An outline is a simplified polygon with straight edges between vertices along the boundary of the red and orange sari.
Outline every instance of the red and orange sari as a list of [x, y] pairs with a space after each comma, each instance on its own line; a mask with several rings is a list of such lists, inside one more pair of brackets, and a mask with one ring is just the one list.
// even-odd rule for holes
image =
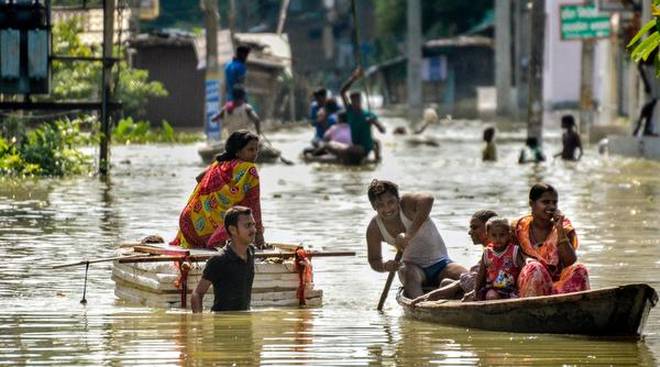
[[212, 163], [192, 193], [186, 206], [180, 216], [179, 230], [176, 237], [170, 244], [187, 248], [212, 248], [223, 244], [228, 238], [224, 225], [224, 214], [230, 208], [236, 205], [241, 205], [251, 208], [253, 216], [256, 222], [257, 231], [263, 231], [261, 216], [259, 178], [256, 167], [254, 163], [236, 159], [228, 161]]
[[[514, 226], [514, 234], [524, 253], [537, 261], [531, 261], [522, 268], [518, 278], [518, 291], [520, 297], [526, 297], [577, 292], [590, 289], [588, 273], [584, 265], [576, 263], [566, 266], [561, 263], [558, 250], [559, 242], [558, 230], [554, 227], [543, 243], [539, 244], [533, 244], [530, 238], [532, 216], [528, 215], [518, 220]], [[565, 219], [562, 225], [572, 247], [577, 250], [579, 244], [575, 230], [569, 220]]]

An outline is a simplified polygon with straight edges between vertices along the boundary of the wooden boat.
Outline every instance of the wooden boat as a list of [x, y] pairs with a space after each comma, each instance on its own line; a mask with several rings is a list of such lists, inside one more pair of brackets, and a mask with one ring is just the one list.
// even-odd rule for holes
[[[199, 249], [183, 249], [162, 244], [150, 245], [127, 246], [121, 250], [124, 257], [113, 261], [112, 278], [115, 283], [115, 295], [120, 299], [129, 303], [162, 308], [182, 307], [186, 308], [190, 301], [190, 295], [200, 280], [206, 260], [217, 253], [216, 251]], [[297, 295], [300, 287], [300, 277], [292, 255], [296, 245], [276, 245], [272, 250], [260, 251], [256, 254], [255, 275], [252, 291], [252, 307], [295, 306], [301, 303]], [[305, 305], [310, 306], [321, 305], [323, 293], [321, 289], [315, 289], [313, 281], [303, 285]], [[213, 302], [212, 286], [204, 298], [205, 309], [210, 309]], [[324, 253], [324, 256], [349, 256], [353, 253]], [[182, 263], [188, 268], [186, 277], [182, 278]], [[308, 251], [310, 258], [320, 254]]]
[[[275, 163], [280, 159], [281, 153], [280, 151], [267, 144], [260, 142], [259, 147], [259, 153], [257, 157], [256, 163]], [[224, 152], [224, 143], [219, 143], [210, 145], [209, 144], [205, 144], [198, 147], [198, 153], [202, 159], [204, 163], [211, 163], [217, 154]]]
[[403, 308], [406, 316], [419, 320], [463, 327], [506, 332], [566, 334], [576, 334], [598, 336], [616, 336], [637, 337], [641, 336], [650, 310], [658, 302], [658, 296], [655, 290], [646, 284], [634, 284], [566, 294], [525, 298], [489, 301], [465, 302], [458, 300], [445, 300], [422, 302], [413, 306], [410, 299], [405, 297], [401, 290], [397, 296], [397, 301]]
[[341, 160], [337, 156], [330, 154], [325, 154], [317, 156], [313, 156], [308, 154], [301, 154], [301, 159], [306, 163], [316, 163], [331, 164], [349, 166], [356, 166], [371, 165], [379, 163], [379, 162], [372, 158], [363, 159], [361, 163], [357, 164], [350, 164]]

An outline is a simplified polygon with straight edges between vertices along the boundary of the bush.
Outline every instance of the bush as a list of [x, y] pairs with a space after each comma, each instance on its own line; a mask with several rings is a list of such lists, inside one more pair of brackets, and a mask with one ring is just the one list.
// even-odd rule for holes
[[118, 121], [117, 125], [113, 130], [112, 134], [113, 142], [117, 143], [126, 144], [166, 143], [190, 143], [202, 140], [202, 135], [194, 133], [176, 133], [173, 128], [167, 121], [163, 120], [160, 129], [151, 129], [150, 124], [145, 121], [135, 121], [130, 117]]
[[30, 176], [34, 175], [47, 176], [60, 176], [90, 173], [93, 167], [93, 161], [91, 157], [75, 149], [80, 146], [95, 143], [98, 138], [83, 135], [79, 128], [84, 121], [80, 119], [71, 120], [67, 119], [61, 119], [49, 122], [36, 129], [30, 131], [21, 137], [13, 137], [9, 140], [0, 136], [0, 173], [13, 176]]

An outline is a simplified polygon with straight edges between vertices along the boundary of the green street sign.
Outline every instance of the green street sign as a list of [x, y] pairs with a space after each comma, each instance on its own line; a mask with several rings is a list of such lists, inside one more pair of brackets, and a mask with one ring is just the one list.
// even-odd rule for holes
[[595, 5], [565, 5], [560, 7], [561, 33], [562, 40], [578, 40], [609, 37], [610, 33], [610, 14], [599, 12]]

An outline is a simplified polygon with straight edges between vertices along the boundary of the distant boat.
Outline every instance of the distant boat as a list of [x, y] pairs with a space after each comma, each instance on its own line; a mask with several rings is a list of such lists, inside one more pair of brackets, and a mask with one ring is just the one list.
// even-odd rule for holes
[[401, 290], [397, 296], [398, 303], [402, 306], [406, 316], [419, 320], [469, 328], [507, 332], [534, 333], [573, 334], [599, 336], [614, 336], [637, 337], [641, 336], [651, 308], [655, 306], [658, 300], [657, 292], [647, 284], [628, 285], [557, 295], [488, 301], [464, 302], [457, 300], [445, 300], [421, 302], [413, 306], [410, 299], [404, 296]]
[[[256, 162], [259, 163], [275, 163], [280, 159], [281, 153], [279, 150], [261, 141], [260, 140], [259, 149], [259, 153]], [[198, 152], [204, 163], [211, 163], [215, 157], [215, 156], [224, 152], [224, 143], [220, 142], [211, 144], [207, 143], [198, 147]]]

